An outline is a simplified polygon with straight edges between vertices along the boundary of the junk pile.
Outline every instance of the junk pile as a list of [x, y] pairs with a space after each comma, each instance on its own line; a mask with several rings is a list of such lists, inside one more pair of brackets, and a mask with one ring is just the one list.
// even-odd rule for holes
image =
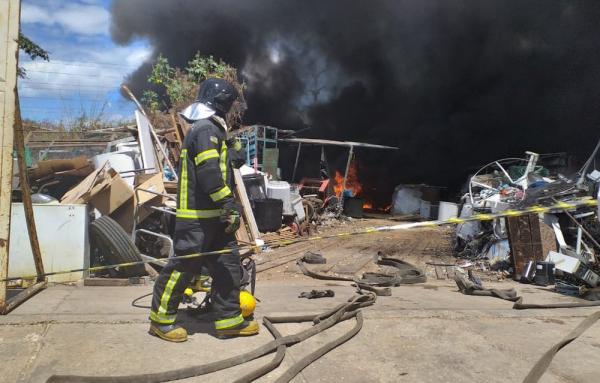
[[[28, 173], [36, 217], [42, 217], [52, 208], [57, 221], [50, 225], [40, 222], [39, 229], [44, 263], [51, 273], [55, 265], [61, 269], [140, 261], [145, 257], [140, 252], [140, 248], [148, 249], [148, 242], [137, 238], [142, 229], [155, 228], [158, 213], [154, 209], [173, 208], [172, 195], [176, 189], [173, 179], [174, 170], [168, 155], [165, 150], [167, 146], [164, 137], [157, 135], [145, 115], [136, 111], [137, 128], [124, 127], [129, 136], [104, 143], [104, 150], [99, 154], [89, 157], [81, 157], [40, 160], [28, 169]], [[109, 271], [100, 276], [121, 277], [134, 277], [155, 272], [143, 266], [133, 266]], [[52, 239], [65, 237], [62, 233], [71, 221], [82, 222], [87, 229], [69, 237], [68, 242], [57, 246]], [[61, 248], [74, 246], [85, 248], [76, 255], [69, 255], [69, 261], [63, 260], [66, 256]], [[81, 274], [74, 274], [56, 282], [65, 282], [89, 276]], [[9, 274], [32, 274], [27, 270], [21, 268], [9, 270]], [[13, 193], [15, 202], [20, 201], [20, 185], [16, 184]], [[11, 249], [11, 258], [16, 259], [23, 258], [18, 249]], [[169, 255], [169, 250], [164, 250], [164, 256]], [[85, 138], [79, 144], [85, 147]]]
[[[171, 114], [172, 127], [156, 130], [135, 97], [124, 86], [124, 90], [140, 108], [135, 113], [135, 124], [118, 128], [98, 129], [88, 135], [83, 133], [67, 142], [69, 150], [52, 151], [53, 142], [32, 134], [29, 141], [35, 143], [37, 162], [30, 164], [28, 172], [36, 217], [41, 216], [40, 211], [54, 205], [61, 215], [57, 222], [40, 224], [41, 246], [48, 272], [148, 260], [154, 266], [163, 267], [165, 258], [174, 256], [172, 237], [176, 212], [177, 174], [175, 170], [178, 164], [182, 143], [191, 126], [183, 119]], [[279, 179], [277, 139], [280, 129], [264, 126], [251, 126], [231, 131], [228, 138], [239, 141], [246, 156], [245, 165], [232, 171], [235, 183], [235, 194], [241, 205], [242, 225], [236, 236], [242, 245], [255, 244], [260, 247], [310, 234], [316, 226], [329, 217], [339, 217], [341, 208], [338, 199], [333, 193], [328, 179], [317, 180], [305, 178], [297, 185]], [[68, 282], [87, 277], [129, 278], [156, 273], [152, 266], [140, 267], [127, 267], [88, 275], [84, 273], [68, 274], [62, 279], [50, 278], [50, 282]], [[11, 268], [8, 276], [29, 275], [35, 274], [32, 264], [17, 268], [13, 258], [32, 259], [21, 252], [18, 245], [11, 246]], [[64, 228], [76, 221], [84, 229], [71, 236], [69, 242], [56, 246], [56, 238], [64, 238]], [[65, 256], [61, 250], [64, 245], [77, 250], [67, 263], [62, 261]], [[18, 180], [13, 185], [15, 202], [21, 201]], [[94, 151], [85, 149], [89, 143], [93, 144]], [[56, 216], [56, 211], [43, 216]], [[60, 158], [48, 159], [55, 155]]]
[[596, 255], [600, 248], [600, 224], [598, 211], [589, 207], [581, 207], [577, 209], [528, 214], [505, 218], [485, 219], [486, 215], [508, 210], [518, 211], [546, 206], [555, 206], [578, 199], [598, 198], [600, 171], [591, 168], [600, 146], [600, 142], [586, 163], [573, 176], [565, 176], [569, 171], [567, 157], [563, 154], [543, 156], [528, 151], [525, 158], [508, 158], [492, 162], [479, 169], [468, 181], [468, 192], [463, 195], [459, 218], [466, 218], [478, 214], [482, 219], [461, 223], [456, 226], [455, 237], [456, 256], [462, 260], [460, 264], [498, 271], [523, 283], [533, 283], [544, 286], [554, 285], [557, 292], [594, 299], [600, 298], [595, 289], [600, 283], [600, 264]]

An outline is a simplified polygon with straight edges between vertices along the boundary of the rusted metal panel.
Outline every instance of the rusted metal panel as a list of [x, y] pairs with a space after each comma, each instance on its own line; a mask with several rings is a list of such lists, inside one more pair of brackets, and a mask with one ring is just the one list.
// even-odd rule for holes
[[514, 279], [519, 280], [524, 271], [526, 266], [529, 261], [542, 261], [544, 258], [542, 248], [541, 236], [538, 216], [534, 214], [515, 217], [507, 217], [507, 224], [511, 254], [513, 262], [514, 272]]

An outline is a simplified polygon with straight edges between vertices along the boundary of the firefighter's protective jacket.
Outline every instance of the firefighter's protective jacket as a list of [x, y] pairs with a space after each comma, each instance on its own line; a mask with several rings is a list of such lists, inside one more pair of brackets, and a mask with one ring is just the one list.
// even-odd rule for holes
[[231, 167], [229, 163], [227, 141], [227, 133], [224, 127], [210, 119], [195, 121], [184, 140], [180, 156], [177, 213], [177, 219], [203, 219], [220, 217], [224, 203], [233, 200]]

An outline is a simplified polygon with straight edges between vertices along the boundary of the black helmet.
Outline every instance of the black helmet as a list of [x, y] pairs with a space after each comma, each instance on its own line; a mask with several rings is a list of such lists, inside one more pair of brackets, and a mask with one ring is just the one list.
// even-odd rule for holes
[[196, 101], [204, 104], [214, 110], [219, 117], [224, 117], [229, 111], [234, 102], [238, 97], [238, 93], [234, 86], [222, 79], [216, 78], [207, 78], [200, 86]]

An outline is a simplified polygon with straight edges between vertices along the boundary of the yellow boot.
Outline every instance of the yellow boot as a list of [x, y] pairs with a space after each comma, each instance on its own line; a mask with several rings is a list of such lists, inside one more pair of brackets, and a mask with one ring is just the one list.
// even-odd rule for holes
[[250, 336], [255, 335], [259, 333], [259, 326], [258, 322], [253, 320], [254, 321], [245, 321], [238, 325], [234, 327], [216, 330], [216, 337], [222, 339], [233, 337], [244, 336]]
[[172, 324], [168, 325], [163, 325], [153, 322], [151, 322], [149, 333], [162, 339], [167, 341], [174, 342], [185, 342], [187, 339], [187, 331], [179, 325]]

